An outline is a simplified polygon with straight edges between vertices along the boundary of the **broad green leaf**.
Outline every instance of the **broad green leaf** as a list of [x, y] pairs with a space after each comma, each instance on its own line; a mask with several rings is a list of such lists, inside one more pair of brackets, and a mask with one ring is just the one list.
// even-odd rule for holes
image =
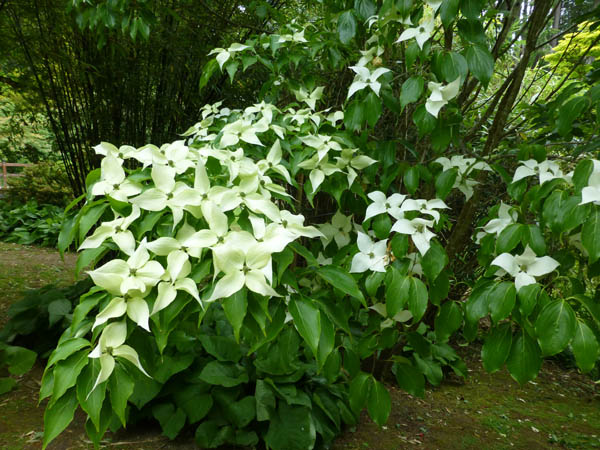
[[539, 292], [540, 294], [541, 286], [536, 283], [530, 285], [522, 286], [517, 294], [519, 301], [519, 310], [525, 319], [532, 313], [534, 309], [537, 305], [537, 300]]
[[436, 196], [441, 199], [444, 200], [448, 195], [452, 189], [455, 183], [458, 173], [457, 168], [452, 169], [443, 171], [437, 177], [435, 182]]
[[527, 225], [523, 227], [521, 235], [521, 241], [524, 247], [528, 246], [539, 256], [546, 255], [546, 245], [541, 229], [536, 225]]
[[[409, 194], [413, 195], [417, 190], [419, 186], [419, 170], [417, 166], [410, 166], [405, 172], [403, 178], [403, 182]], [[388, 217], [387, 213], [384, 217]]]
[[349, 391], [349, 401], [351, 409], [357, 414], [363, 409], [367, 401], [371, 387], [371, 379], [369, 374], [360, 371], [353, 379], [350, 384]]
[[596, 207], [584, 223], [582, 230], [582, 243], [589, 255], [589, 262], [591, 264], [600, 259], [600, 208]]
[[51, 404], [60, 398], [69, 389], [75, 385], [77, 379], [83, 368], [87, 365], [89, 360], [88, 355], [88, 351], [84, 350], [74, 354], [62, 361], [58, 362], [54, 369], [54, 383]]
[[231, 387], [248, 382], [248, 374], [246, 370], [240, 366], [235, 364], [217, 361], [211, 361], [205, 366], [200, 374], [199, 378], [203, 381], [210, 384], [226, 387]]
[[381, 426], [385, 425], [389, 416], [391, 409], [391, 400], [390, 395], [385, 386], [380, 382], [373, 378], [372, 379], [372, 385], [368, 396], [367, 407], [369, 415], [375, 423]]
[[510, 352], [512, 341], [512, 327], [510, 323], [504, 323], [492, 329], [485, 339], [481, 354], [483, 365], [487, 372], [492, 373], [497, 371], [502, 368]]
[[425, 379], [422, 373], [418, 369], [411, 365], [402, 363], [393, 363], [392, 370], [396, 378], [399, 387], [408, 393], [415, 396], [420, 397], [424, 397]]
[[545, 200], [543, 207], [543, 218], [554, 233], [560, 233], [568, 231], [580, 225], [583, 221], [585, 217], [585, 208], [578, 206], [582, 199], [578, 196], [570, 196], [567, 192], [556, 190]]
[[258, 421], [262, 421], [269, 420], [276, 406], [276, 398], [273, 391], [265, 381], [257, 379], [255, 392], [256, 410], [256, 416]]
[[542, 309], [535, 323], [535, 328], [541, 350], [544, 356], [551, 356], [564, 350], [573, 337], [577, 324], [575, 314], [570, 305], [565, 300], [555, 300], [545, 305]]
[[188, 384], [185, 386], [178, 388], [174, 395], [177, 406], [181, 408], [186, 413], [189, 423], [197, 423], [205, 417], [213, 406], [213, 397], [207, 392], [210, 387], [201, 382], [200, 384]]
[[454, 52], [445, 52], [441, 59], [441, 73], [445, 81], [449, 83], [460, 77], [464, 80], [466, 78], [468, 70], [468, 65], [466, 59], [461, 54]]
[[365, 102], [358, 100], [353, 100], [347, 107], [344, 113], [344, 123], [346, 128], [354, 132], [360, 131], [367, 118], [367, 110]]
[[472, 20], [478, 19], [481, 13], [485, 3], [484, 0], [460, 0], [460, 9], [463, 15], [469, 19], [474, 19]]
[[350, 10], [344, 12], [339, 16], [337, 26], [338, 35], [340, 40], [344, 44], [348, 44], [354, 37], [356, 33], [357, 24], [353, 12]]
[[342, 292], [358, 299], [366, 306], [364, 297], [358, 286], [358, 285], [353, 277], [343, 270], [337, 267], [331, 265], [329, 266], [323, 266], [317, 270], [317, 275]]
[[319, 310], [311, 300], [301, 297], [290, 299], [288, 307], [296, 328], [315, 356], [318, 357], [318, 350], [321, 332], [321, 316]]
[[44, 427], [43, 448], [45, 449], [47, 445], [61, 433], [69, 424], [73, 419], [74, 413], [77, 407], [77, 397], [73, 388], [68, 393], [64, 395], [55, 403], [50, 407], [46, 408], [44, 415]]
[[60, 343], [56, 349], [52, 353], [48, 361], [47, 366], [50, 367], [59, 361], [65, 359], [77, 351], [85, 347], [90, 346], [90, 342], [88, 340], [81, 338], [71, 338]]
[[428, 293], [425, 285], [419, 278], [410, 277], [410, 287], [408, 301], [408, 308], [412, 314], [415, 322], [419, 321], [423, 316], [427, 308], [428, 302]]
[[380, 117], [382, 113], [382, 100], [375, 93], [371, 91], [364, 100], [365, 110], [367, 122], [369, 126], [374, 127]]
[[599, 352], [599, 346], [595, 335], [588, 325], [582, 321], [578, 320], [571, 346], [576, 360], [577, 365], [583, 372], [587, 372], [593, 369], [597, 360]]
[[492, 56], [489, 51], [484, 45], [474, 44], [467, 48], [465, 56], [470, 70], [474, 77], [480, 81], [485, 86], [487, 86], [493, 73], [494, 67], [494, 61]]
[[314, 446], [316, 438], [316, 431], [310, 408], [303, 406], [290, 406], [285, 402], [279, 402], [279, 406], [275, 415], [271, 419], [267, 433], [264, 438], [267, 445], [274, 450], [312, 450]]
[[437, 339], [440, 342], [446, 342], [455, 331], [459, 329], [463, 319], [461, 307], [455, 301], [448, 301], [443, 304], [438, 315], [436, 316], [434, 326]]
[[522, 331], [518, 337], [513, 340], [510, 352], [506, 362], [507, 367], [511, 375], [519, 384], [523, 385], [527, 382], [534, 379], [537, 375], [541, 367], [542, 361], [539, 347], [535, 341]]
[[402, 109], [407, 105], [414, 102], [418, 101], [423, 93], [424, 89], [424, 79], [419, 76], [412, 76], [405, 81], [402, 85], [401, 90], [400, 101]]
[[589, 159], [584, 159], [578, 163], [574, 171], [573, 178], [572, 178], [576, 193], [580, 193], [582, 189], [588, 185], [589, 178], [594, 168], [593, 162]]
[[17, 384], [17, 382], [15, 379], [8, 377], [0, 377], [0, 395], [4, 394], [11, 391]]
[[397, 313], [403, 309], [407, 302], [410, 292], [410, 278], [402, 275], [397, 270], [393, 270], [392, 273], [391, 280], [387, 286], [386, 284], [386, 293], [385, 297], [386, 301], [386, 309], [388, 317], [394, 317]]
[[516, 290], [513, 282], [504, 281], [499, 283], [489, 292], [488, 296], [489, 308], [491, 314], [492, 322], [497, 323], [511, 314], [516, 302]]
[[83, 241], [88, 232], [99, 220], [103, 214], [106, 209], [109, 205], [108, 203], [103, 203], [88, 209], [81, 215], [79, 223], [79, 240]]
[[511, 251], [521, 242], [523, 234], [525, 230], [525, 226], [521, 224], [516, 223], [508, 226], [501, 232], [497, 239], [496, 244], [496, 253], [498, 254], [507, 253]]
[[577, 96], [572, 98], [562, 105], [558, 110], [558, 118], [556, 122], [557, 131], [562, 136], [566, 136], [571, 131], [573, 123], [578, 117], [590, 107], [591, 103], [590, 99], [586, 96]]
[[184, 411], [171, 403], [164, 403], [153, 406], [152, 410], [153, 416], [159, 421], [164, 435], [170, 439], [174, 439], [185, 424], [186, 420], [186, 415]]
[[466, 303], [465, 316], [468, 321], [474, 324], [489, 313], [489, 293], [495, 288], [495, 283], [490, 281], [484, 281], [474, 287]]
[[415, 110], [412, 117], [413, 123], [417, 126], [420, 136], [422, 136], [431, 133], [436, 127], [437, 119], [427, 111], [424, 104], [420, 104]]
[[440, 384], [443, 378], [443, 374], [440, 362], [429, 357], [424, 358], [420, 357], [418, 353], [414, 353], [413, 356], [419, 370], [425, 375], [427, 379], [432, 385], [436, 386]]
[[430, 281], [434, 281], [443, 270], [448, 263], [448, 257], [444, 249], [436, 240], [433, 240], [429, 243], [431, 244], [429, 249], [422, 258], [421, 263], [423, 271]]
[[128, 400], [134, 392], [134, 381], [130, 374], [118, 363], [115, 367], [114, 372], [109, 381], [109, 394], [111, 406], [112, 409], [119, 419], [125, 428], [127, 419], [126, 414], [126, 408]]
[[448, 28], [456, 18], [458, 13], [459, 4], [459, 0], [443, 0], [443, 1], [440, 7], [440, 15], [444, 28]]
[[365, 21], [376, 13], [376, 5], [370, 0], [354, 0], [354, 10], [362, 21]]
[[248, 303], [247, 300], [247, 289], [242, 289], [229, 297], [223, 300], [222, 304], [225, 315], [233, 328], [236, 341], [239, 343], [240, 333], [247, 310]]
[[82, 409], [86, 412], [96, 428], [100, 429], [100, 417], [103, 403], [105, 398], [107, 382], [101, 383], [92, 391], [100, 370], [100, 366], [98, 361], [94, 360], [83, 369], [77, 380], [76, 387], [77, 399]]
[[326, 314], [320, 314], [320, 319], [321, 333], [319, 341], [318, 348], [317, 359], [320, 371], [322, 369], [329, 356], [333, 350], [335, 345], [335, 331], [334, 326], [328, 318]]
[[0, 341], [0, 368], [5, 363], [8, 367], [9, 374], [20, 376], [28, 372], [33, 366], [38, 355], [33, 351], [23, 347], [8, 345], [4, 347]]

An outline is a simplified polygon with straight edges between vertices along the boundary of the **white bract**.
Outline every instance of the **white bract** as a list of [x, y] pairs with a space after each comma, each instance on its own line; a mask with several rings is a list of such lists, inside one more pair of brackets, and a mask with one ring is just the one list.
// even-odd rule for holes
[[88, 393], [88, 397], [99, 384], [107, 380], [113, 372], [115, 364], [115, 357], [120, 357], [129, 361], [135, 365], [145, 375], [150, 377], [143, 368], [139, 360], [137, 352], [131, 347], [124, 344], [127, 333], [127, 326], [125, 321], [114, 322], [106, 326], [102, 332], [97, 346], [87, 355], [91, 358], [99, 358], [100, 364], [100, 372], [91, 391]]
[[213, 49], [208, 55], [217, 54], [216, 59], [218, 63], [220, 68], [222, 69], [224, 64], [229, 60], [234, 53], [242, 51], [250, 48], [249, 46], [237, 43], [233, 43], [228, 49], [218, 48]]
[[398, 219], [403, 217], [403, 212], [401, 206], [407, 196], [396, 193], [388, 197], [381, 191], [374, 191], [367, 195], [373, 202], [367, 208], [365, 215], [365, 220], [380, 214], [387, 213], [393, 217]]
[[350, 233], [352, 230], [352, 216], [345, 216], [339, 209], [332, 217], [331, 223], [325, 223], [319, 226], [318, 229], [324, 236], [321, 238], [324, 248], [334, 239], [337, 245], [340, 249], [350, 243]]
[[91, 186], [91, 194], [95, 196], [102, 195], [108, 195], [119, 201], [126, 202], [128, 198], [138, 194], [142, 191], [142, 186], [139, 184], [126, 179], [126, 175], [122, 165], [122, 160], [110, 155], [104, 157], [101, 163], [101, 175], [99, 180]]
[[[130, 255], [135, 251], [135, 239], [132, 232], [128, 228], [140, 215], [140, 208], [133, 204], [131, 215], [124, 217], [118, 217], [113, 220], [109, 222], [104, 222], [95, 230], [93, 234], [84, 240], [78, 249], [81, 250], [95, 248], [99, 247], [106, 239], [111, 238], [125, 254]], [[118, 216], [118, 212], [114, 214]]]
[[399, 43], [411, 39], [415, 39], [420, 49], [422, 49], [425, 42], [430, 39], [432, 33], [434, 28], [434, 18], [423, 20], [420, 25], [412, 28], [408, 28], [402, 32], [396, 43]]
[[350, 66], [349, 68], [353, 70], [356, 74], [348, 92], [347, 99], [349, 99], [352, 95], [358, 91], [369, 87], [378, 97], [381, 88], [381, 84], [378, 80], [382, 75], [390, 71], [389, 69], [381, 67], [376, 69], [372, 72], [367, 68], [363, 66]]
[[518, 213], [511, 206], [501, 202], [500, 206], [498, 210], [498, 218], [490, 220], [483, 228], [483, 232], [490, 234], [496, 234], [497, 236], [507, 227], [512, 224], [516, 223], [518, 217]]
[[444, 157], [437, 158], [434, 162], [439, 163], [444, 169], [444, 171], [449, 170], [453, 168], [457, 168], [457, 176], [454, 183], [453, 188], [458, 188], [465, 196], [467, 200], [473, 195], [474, 189], [478, 182], [469, 178], [468, 178], [473, 170], [483, 170], [492, 171], [491, 167], [486, 163], [482, 161], [478, 161], [474, 158], [466, 158], [461, 155], [456, 155], [451, 157], [451, 159]]
[[354, 255], [351, 265], [350, 272], [357, 273], [364, 272], [368, 270], [378, 272], [385, 272], [385, 267], [389, 260], [387, 252], [387, 239], [382, 241], [374, 242], [368, 234], [358, 232], [357, 243], [359, 252]]
[[428, 87], [431, 93], [425, 104], [426, 110], [437, 119], [440, 109], [444, 106], [452, 99], [456, 97], [458, 94], [460, 86], [460, 76], [457, 79], [446, 85], [441, 84], [443, 83], [429, 82]]
[[522, 165], [517, 168], [513, 178], [513, 183], [527, 177], [538, 175], [540, 184], [553, 179], [560, 178], [566, 179], [565, 176], [557, 163], [549, 160], [545, 160], [540, 163], [533, 159], [522, 162]]
[[522, 254], [517, 256], [508, 253], [504, 253], [498, 256], [492, 261], [491, 265], [499, 267], [504, 270], [500, 274], [509, 273], [515, 280], [515, 284], [517, 292], [524, 286], [536, 283], [536, 278], [550, 273], [556, 269], [559, 265], [557, 261], [548, 256], [538, 257], [528, 245]]
[[316, 110], [316, 102], [321, 99], [324, 90], [324, 86], [319, 86], [309, 93], [304, 88], [300, 88], [300, 89], [294, 92], [295, 96], [298, 101], [306, 103], [312, 110]]
[[435, 222], [421, 218], [415, 218], [411, 220], [403, 218], [401, 218], [392, 226], [391, 231], [398, 232], [398, 233], [410, 235], [413, 242], [422, 256], [430, 249], [430, 240], [435, 237], [434, 233], [430, 231], [428, 227], [432, 227]]
[[446, 209], [449, 207], [440, 199], [436, 198], [431, 200], [419, 199], [406, 199], [401, 207], [401, 214], [397, 219], [403, 217], [404, 213], [410, 211], [418, 211], [422, 214], [425, 214], [433, 217], [435, 223], [439, 222], [440, 218], [440, 213], [436, 210], [441, 209]]
[[582, 200], [580, 204], [593, 203], [596, 205], [600, 205], [600, 161], [592, 160], [593, 166], [593, 170], [588, 179], [587, 186], [583, 188], [581, 193], [582, 197]]
[[161, 281], [158, 285], [158, 294], [151, 314], [155, 314], [168, 306], [175, 300], [178, 290], [185, 291], [198, 301], [200, 301], [198, 290], [196, 284], [192, 279], [187, 277], [191, 272], [191, 265], [188, 259], [188, 255], [183, 251], [179, 250], [170, 252], [167, 258], [167, 269], [163, 277], [164, 281]]

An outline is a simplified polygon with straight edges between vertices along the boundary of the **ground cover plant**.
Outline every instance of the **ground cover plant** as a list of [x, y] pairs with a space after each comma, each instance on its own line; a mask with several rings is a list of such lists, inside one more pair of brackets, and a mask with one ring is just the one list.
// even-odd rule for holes
[[64, 209], [59, 206], [51, 204], [39, 205], [34, 199], [25, 203], [19, 203], [4, 201], [0, 207], [0, 240], [8, 242], [30, 245], [34, 244], [43, 246], [56, 247], [64, 216]]
[[[264, 444], [273, 449], [326, 447], [346, 424], [353, 424], [365, 407], [375, 424], [385, 425], [392, 403], [382, 379], [392, 375], [403, 390], [423, 396], [426, 381], [437, 386], [447, 371], [465, 377], [466, 365], [448, 342], [457, 331], [467, 341], [474, 340], [484, 319], [483, 365], [490, 373], [505, 367], [519, 384], [535, 379], [543, 359], [569, 348], [582, 372], [594, 369], [598, 355], [599, 315], [596, 290], [600, 253], [600, 165], [593, 152], [599, 98], [598, 72], [571, 84], [568, 76], [540, 101], [511, 115], [530, 61], [553, 5], [537, 0], [523, 23], [517, 21], [520, 4], [499, 11], [482, 2], [329, 2], [309, 25], [292, 23], [273, 34], [264, 34], [214, 50], [199, 84], [204, 88], [217, 73], [227, 74], [234, 88], [248, 70], [266, 80], [254, 103], [238, 110], [218, 102], [204, 107], [199, 122], [184, 133], [183, 139], [158, 146], [96, 145], [102, 166], [88, 175], [85, 207], [64, 226], [58, 241], [62, 250], [75, 241], [81, 251], [79, 269], [96, 264], [89, 274], [96, 286], [83, 296], [47, 365], [40, 394], [49, 401], [45, 417], [45, 446], [69, 424], [78, 405], [88, 414], [86, 430], [96, 445], [104, 433], [151, 416], [157, 419], [166, 435], [173, 438], [187, 425], [194, 425], [196, 441], [203, 447]], [[567, 137], [570, 144], [550, 153], [547, 148]], [[493, 69], [499, 66], [511, 69], [504, 82]], [[521, 32], [526, 42], [514, 44]]]

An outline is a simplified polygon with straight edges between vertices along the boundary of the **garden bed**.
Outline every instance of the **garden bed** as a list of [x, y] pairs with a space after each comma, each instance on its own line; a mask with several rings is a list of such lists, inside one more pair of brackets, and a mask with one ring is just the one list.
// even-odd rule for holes
[[[456, 379], [447, 379], [439, 388], [429, 389], [423, 399], [413, 397], [389, 385], [392, 398], [392, 412], [386, 427], [379, 428], [364, 414], [358, 427], [347, 431], [333, 445], [334, 450], [357, 450], [372, 449], [389, 450], [411, 448], [434, 449], [461, 449], [600, 448], [600, 391], [590, 378], [563, 368], [551, 361], [546, 361], [537, 379], [521, 388], [504, 371], [490, 375], [483, 371], [477, 350], [470, 349], [464, 356], [471, 375], [466, 382]], [[9, 305], [20, 298], [20, 293], [26, 288], [36, 288], [52, 282], [63, 285], [73, 282], [74, 254], [66, 254], [63, 262], [56, 251], [41, 248], [0, 243], [0, 324], [6, 321], [6, 311]], [[20, 378], [17, 390], [0, 397], [0, 449], [41, 449], [44, 403], [38, 407], [37, 400], [43, 366], [39, 361], [31, 372]], [[172, 442], [160, 435], [160, 427], [147, 424], [115, 435], [108, 435], [103, 447], [109, 449], [197, 449], [191, 435]], [[79, 412], [74, 421], [48, 448], [53, 449], [80, 449], [93, 448], [84, 431], [85, 416]]]

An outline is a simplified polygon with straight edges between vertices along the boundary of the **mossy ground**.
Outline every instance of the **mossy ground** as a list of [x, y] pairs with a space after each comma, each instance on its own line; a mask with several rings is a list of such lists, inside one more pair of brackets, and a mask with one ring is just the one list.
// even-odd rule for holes
[[[462, 350], [471, 374], [467, 381], [450, 378], [439, 387], [429, 389], [423, 399], [417, 399], [391, 386], [392, 412], [387, 427], [379, 428], [364, 415], [359, 425], [341, 436], [334, 444], [334, 450], [461, 449], [478, 449], [482, 450], [555, 448], [584, 449], [600, 448], [600, 390], [589, 377], [559, 366], [551, 361], [546, 361], [538, 378], [520, 388], [504, 371], [489, 375], [482, 369], [477, 349]], [[39, 287], [49, 283], [66, 284], [73, 281], [74, 255], [66, 255], [64, 263], [54, 250], [0, 243], [0, 325], [5, 321], [7, 306], [19, 299], [23, 289]], [[0, 397], [0, 450], [40, 449], [43, 426], [43, 405], [37, 406], [37, 393], [44, 366], [39, 362], [31, 372], [20, 378], [17, 389]], [[107, 449], [195, 449], [192, 440], [183, 438], [173, 442], [161, 436], [157, 423], [108, 437], [103, 447]], [[60, 437], [49, 446], [49, 450], [93, 448], [86, 438], [83, 426], [85, 417], [79, 412], [75, 420]]]

